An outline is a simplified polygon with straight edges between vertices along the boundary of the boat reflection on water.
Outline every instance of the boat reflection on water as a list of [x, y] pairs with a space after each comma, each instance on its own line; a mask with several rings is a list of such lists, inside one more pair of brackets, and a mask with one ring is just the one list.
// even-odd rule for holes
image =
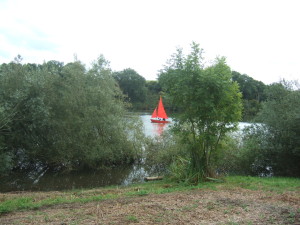
[[153, 128], [154, 135], [159, 136], [161, 136], [163, 134], [164, 130], [165, 126], [166, 128], [166, 123], [152, 123], [152, 125], [154, 129]]
[[140, 115], [140, 117], [143, 123], [144, 127], [144, 131], [146, 136], [149, 136], [153, 138], [158, 136], [162, 135], [165, 130], [169, 129], [169, 128], [172, 124], [171, 120], [173, 119], [169, 118], [170, 123], [151, 123], [151, 114], [147, 113]]

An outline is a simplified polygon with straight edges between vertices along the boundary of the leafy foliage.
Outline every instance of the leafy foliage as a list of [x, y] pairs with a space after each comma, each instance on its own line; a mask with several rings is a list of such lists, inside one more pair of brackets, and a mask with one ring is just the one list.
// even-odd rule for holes
[[300, 176], [300, 168], [299, 164], [300, 156], [300, 93], [299, 88], [293, 87], [292, 83], [283, 81], [283, 82], [270, 85], [267, 89], [267, 101], [263, 103], [263, 107], [257, 118], [260, 123], [252, 126], [244, 131], [244, 143], [240, 151], [236, 151], [235, 170], [245, 174], [267, 176], [265, 175], [286, 176]]
[[243, 119], [244, 121], [248, 121], [253, 120], [253, 118], [257, 115], [261, 108], [261, 102], [266, 100], [266, 98], [265, 91], [267, 87], [263, 82], [255, 80], [247, 75], [245, 74], [241, 74], [235, 71], [232, 71], [232, 80], [237, 82], [239, 85], [240, 89], [242, 93], [243, 105], [244, 110], [243, 113]]
[[131, 103], [140, 103], [145, 101], [146, 95], [146, 89], [145, 84], [146, 86], [146, 81], [144, 77], [140, 76], [135, 70], [131, 69], [126, 69], [120, 72], [114, 72], [113, 76], [115, 78], [124, 94], [126, 95]]
[[147, 166], [148, 170], [155, 174], [160, 173], [168, 173], [172, 164], [178, 157], [185, 158], [187, 157], [187, 152], [184, 150], [186, 146], [180, 141], [180, 137], [167, 131], [163, 131], [165, 132], [160, 136], [155, 138], [150, 138], [146, 141], [145, 156], [146, 161], [145, 165]]
[[12, 164], [11, 165], [12, 158], [10, 153], [6, 150], [3, 136], [7, 134], [8, 132], [10, 120], [10, 116], [5, 114], [4, 108], [2, 107], [0, 107], [0, 176], [4, 173], [11, 168]]
[[247, 100], [256, 100], [260, 102], [265, 100], [266, 98], [264, 91], [266, 87], [266, 86], [263, 82], [255, 80], [251, 77], [245, 74], [241, 74], [235, 71], [232, 71], [232, 79], [238, 83], [240, 87], [240, 89], [243, 95], [243, 98]]
[[33, 166], [39, 164], [52, 168], [64, 168], [73, 169], [85, 167], [94, 168], [110, 165], [132, 162], [136, 157], [137, 151], [132, 147], [134, 143], [128, 139], [127, 131], [129, 120], [124, 120], [126, 111], [122, 93], [116, 84], [107, 60], [101, 55], [92, 65], [88, 71], [82, 63], [78, 61], [64, 65], [60, 62], [50, 61], [41, 65], [16, 63], [2, 64], [0, 68], [0, 154], [7, 156], [6, 164], [10, 164], [9, 159], [13, 156], [15, 166]]
[[268, 94], [268, 101], [264, 103], [263, 108], [258, 119], [266, 125], [266, 140], [268, 143], [268, 148], [263, 152], [264, 159], [268, 160], [272, 169], [276, 175], [295, 176], [300, 176], [300, 168], [299, 164], [300, 158], [300, 94], [299, 86], [295, 91], [293, 88], [292, 83], [283, 81], [280, 83], [271, 85], [268, 89], [267, 96]]
[[[144, 104], [145, 108], [143, 109], [150, 110], [148, 109], [152, 110], [156, 107], [161, 93], [162, 91], [162, 89], [160, 85], [157, 80], [153, 81], [146, 81], [146, 89], [147, 89], [145, 102]], [[168, 102], [166, 101], [164, 101], [164, 105], [168, 112], [170, 112], [169, 108], [168, 107]]]
[[197, 43], [193, 43], [191, 53], [185, 57], [181, 49], [177, 49], [177, 53], [174, 54], [166, 67], [161, 72], [159, 78], [159, 82], [170, 98], [175, 106], [179, 107], [180, 113], [176, 119], [175, 127], [182, 137], [183, 142], [189, 145], [187, 149], [190, 154], [190, 175], [197, 182], [204, 177], [209, 176], [214, 176], [213, 167], [211, 163], [213, 155], [219, 150], [219, 143], [227, 132], [236, 128], [236, 122], [241, 118], [241, 95], [237, 83], [232, 81], [230, 68], [226, 64], [224, 58], [217, 58], [213, 65], [206, 68], [202, 65], [202, 51]]

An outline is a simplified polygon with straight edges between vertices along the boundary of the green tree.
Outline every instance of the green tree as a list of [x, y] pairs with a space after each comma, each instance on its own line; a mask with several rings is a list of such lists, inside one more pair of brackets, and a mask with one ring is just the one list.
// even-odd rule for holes
[[[28, 87], [28, 83], [26, 77], [25, 69], [21, 63], [21, 56], [18, 55], [15, 59], [15, 61], [8, 64], [2, 64], [0, 67], [0, 95], [1, 121], [0, 127], [1, 157], [4, 161], [0, 164], [8, 166], [1, 167], [5, 170], [4, 168], [8, 169], [10, 167], [14, 166], [11, 162], [9, 166], [7, 163], [7, 158], [8, 159], [15, 155], [17, 150], [22, 148], [21, 147], [19, 139], [23, 139], [24, 132], [23, 134], [20, 130], [22, 129], [21, 124], [24, 117], [22, 110], [25, 110], [25, 103], [27, 99]], [[19, 131], [19, 135], [17, 134]]]
[[145, 78], [138, 74], [135, 70], [129, 68], [119, 72], [114, 72], [113, 76], [115, 78], [124, 94], [128, 96], [128, 100], [134, 105], [137, 103], [142, 103], [145, 101], [146, 95], [146, 82]]
[[94, 168], [132, 162], [136, 158], [137, 150], [133, 147], [134, 143], [128, 137], [128, 119], [125, 120], [125, 106], [123, 96], [114, 79], [108, 61], [101, 55], [92, 65], [91, 69], [88, 70], [78, 61], [64, 65], [55, 61], [46, 62], [42, 65], [14, 63], [2, 64], [0, 70], [0, 155], [6, 155], [8, 164], [10, 155], [14, 158], [15, 162], [22, 162], [18, 166], [29, 166], [42, 165], [52, 168], [58, 168], [79, 169], [85, 167]]
[[5, 114], [3, 107], [0, 106], [0, 178], [2, 174], [5, 174], [5, 172], [11, 169], [12, 165], [12, 154], [9, 152], [7, 150], [5, 146], [4, 139], [3, 137], [8, 134], [9, 129], [10, 117], [10, 116]]
[[266, 89], [266, 94], [267, 100], [263, 104], [262, 110], [256, 118], [256, 120], [261, 122], [251, 126], [244, 130], [243, 140], [243, 144], [240, 150], [236, 151], [236, 159], [232, 160], [234, 171], [248, 175], [264, 175], [287, 176], [300, 176], [300, 168], [299, 164], [300, 156], [300, 102], [300, 94], [299, 87], [293, 86], [291, 82], [282, 81], [282, 82], [269, 85]]
[[252, 100], [243, 99], [243, 117], [243, 121], [252, 121], [257, 115], [261, 109], [262, 107], [262, 103], [254, 99]]
[[182, 140], [189, 146], [188, 150], [190, 154], [189, 161], [189, 167], [190, 173], [189, 178], [196, 182], [206, 177], [213, 176], [214, 172], [213, 163], [219, 150], [219, 145], [226, 133], [236, 128], [237, 124], [241, 116], [241, 96], [237, 83], [232, 81], [231, 69], [225, 64], [225, 58], [217, 58], [212, 66], [204, 68], [202, 60], [202, 51], [197, 43], [193, 43], [191, 53], [185, 57], [181, 49], [177, 49], [177, 53], [173, 55], [168, 65], [161, 72], [159, 78], [159, 82], [171, 99], [174, 105], [180, 109], [180, 113], [176, 119], [175, 127], [182, 137]]
[[266, 99], [265, 92], [266, 86], [263, 82], [255, 80], [249, 76], [245, 74], [241, 74], [235, 71], [232, 71], [232, 77], [233, 81], [235, 81], [239, 84], [241, 92], [242, 92], [243, 104], [243, 120], [246, 121], [253, 120], [256, 115], [257, 115], [261, 108], [261, 102], [265, 100]]
[[238, 83], [240, 87], [240, 89], [243, 95], [243, 99], [250, 100], [256, 100], [259, 102], [264, 101], [265, 99], [265, 95], [264, 91], [266, 87], [266, 86], [263, 82], [259, 81], [256, 80], [249, 76], [245, 74], [241, 74], [235, 71], [232, 71], [232, 79]]
[[262, 151], [264, 160], [266, 160], [273, 171], [275, 175], [286, 176], [300, 176], [300, 165], [299, 167], [300, 156], [300, 91], [299, 87], [295, 86], [290, 82], [283, 81], [279, 83], [268, 86], [267, 95], [268, 100], [263, 105], [262, 110], [258, 118], [264, 125], [264, 135], [260, 136], [266, 145], [263, 145]]
[[160, 94], [158, 93], [162, 91], [162, 89], [159, 83], [157, 83], [159, 82], [155, 80], [153, 81], [152, 79], [151, 81], [147, 81], [146, 84], [146, 86], [149, 91], [150, 92], [154, 94]]
[[154, 80], [156, 81], [146, 81], [146, 96], [144, 105], [143, 109], [149, 110], [153, 110], [156, 106], [161, 92], [162, 91], [161, 87], [158, 82], [158, 81]]

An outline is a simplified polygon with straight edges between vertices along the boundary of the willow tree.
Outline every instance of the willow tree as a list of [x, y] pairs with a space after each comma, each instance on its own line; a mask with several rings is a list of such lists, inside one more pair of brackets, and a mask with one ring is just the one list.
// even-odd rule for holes
[[224, 138], [226, 133], [235, 129], [241, 117], [242, 106], [241, 101], [241, 94], [237, 83], [232, 81], [230, 66], [226, 65], [225, 58], [217, 58], [211, 66], [204, 67], [202, 55], [202, 51], [197, 43], [191, 43], [192, 50], [190, 54], [186, 56], [183, 54], [182, 49], [178, 49], [161, 72], [159, 76], [159, 82], [172, 101], [174, 105], [178, 107], [180, 112], [175, 120], [175, 128], [182, 138], [182, 141], [188, 146], [189, 156], [188, 178], [194, 182], [197, 182], [206, 177], [210, 177], [214, 175], [214, 169], [212, 163], [214, 158], [220, 149], [220, 141]]
[[132, 163], [139, 151], [134, 149], [134, 143], [128, 137], [128, 119], [124, 120], [126, 111], [122, 93], [112, 75], [109, 62], [101, 55], [91, 66], [88, 71], [80, 61], [65, 64], [54, 61], [50, 61], [41, 65], [16, 63], [0, 64], [0, 172], [13, 166], [17, 168], [34, 168], [43, 166], [54, 169], [73, 169], [90, 168], [95, 169], [107, 166]]

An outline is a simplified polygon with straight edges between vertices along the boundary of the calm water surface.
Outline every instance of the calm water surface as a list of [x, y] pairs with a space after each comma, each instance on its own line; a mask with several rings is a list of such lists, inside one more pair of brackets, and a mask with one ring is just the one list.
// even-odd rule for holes
[[[0, 178], [0, 192], [17, 191], [40, 191], [63, 190], [76, 189], [100, 187], [112, 185], [126, 185], [138, 182], [143, 182], [145, 176], [151, 176], [157, 174], [149, 174], [142, 165], [134, 165], [120, 168], [120, 167], [93, 172], [89, 171], [90, 172], [83, 171], [64, 174], [58, 173], [52, 173], [45, 171], [33, 172], [26, 174], [22, 173], [18, 174], [14, 174], [8, 177]], [[169, 129], [172, 123], [162, 124], [151, 123], [150, 119], [151, 115], [147, 113], [144, 113], [140, 115], [144, 125], [144, 131], [147, 136], [153, 137], [161, 135], [165, 130]], [[249, 124], [241, 123], [240, 128], [247, 126]]]
[[140, 115], [140, 117], [144, 125], [144, 131], [147, 136], [153, 137], [161, 135], [165, 129], [166, 130], [169, 129], [172, 124], [172, 120], [171, 118], [167, 119], [171, 122], [169, 123], [164, 124], [156, 123], [151, 123], [150, 117], [151, 119], [151, 114], [147, 113], [144, 113]]
[[[134, 165], [123, 167], [125, 166], [102, 170], [93, 172], [89, 171], [82, 171], [63, 174], [59, 173], [51, 173], [47, 171], [33, 171], [27, 174], [21, 173], [16, 173], [6, 177], [0, 178], [0, 192], [17, 191], [40, 191], [63, 190], [73, 189], [90, 188], [100, 187], [112, 185], [126, 185], [138, 182], [143, 182], [145, 177], [151, 175], [140, 165]], [[147, 113], [144, 113], [140, 115], [144, 125], [144, 131], [147, 136], [154, 137], [163, 133], [163, 131], [169, 128], [170, 124], [157, 124], [151, 123], [150, 119], [151, 115]]]

